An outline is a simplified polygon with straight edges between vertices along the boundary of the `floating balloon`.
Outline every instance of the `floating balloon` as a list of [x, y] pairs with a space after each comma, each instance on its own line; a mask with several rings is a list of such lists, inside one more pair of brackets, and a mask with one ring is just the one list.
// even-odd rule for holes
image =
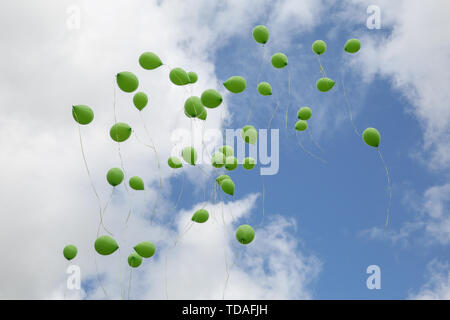
[[232, 147], [227, 145], [226, 145], [219, 147], [219, 151], [225, 155], [225, 157], [232, 156], [234, 153], [234, 151]]
[[216, 181], [220, 186], [222, 183], [225, 179], [230, 179], [231, 181], [231, 177], [227, 175], [221, 175], [216, 178]]
[[251, 157], [248, 157], [244, 159], [243, 164], [244, 169], [249, 170], [253, 169], [254, 168], [256, 163], [255, 159]]
[[194, 118], [200, 116], [203, 112], [205, 108], [204, 107], [202, 103], [200, 98], [195, 96], [190, 96], [185, 102], [184, 106], [185, 114], [189, 117]]
[[230, 157], [226, 157], [225, 162], [225, 168], [230, 171], [231, 171], [236, 169], [238, 165], [238, 161], [236, 157], [232, 156], [228, 156]]
[[363, 136], [363, 139], [366, 144], [373, 147], [378, 147], [380, 143], [380, 135], [377, 129], [373, 128], [369, 128], [365, 129], [362, 136]]
[[144, 258], [148, 258], [152, 257], [155, 253], [156, 252], [156, 248], [155, 246], [152, 242], [146, 241], [142, 241], [134, 247], [134, 249], [138, 255]]
[[131, 253], [128, 257], [128, 263], [130, 267], [135, 268], [139, 267], [140, 266], [142, 262], [142, 258], [139, 254], [135, 253]]
[[64, 256], [67, 260], [71, 260], [75, 258], [77, 254], [77, 249], [75, 245], [70, 244], [66, 246], [65, 246], [63, 250], [63, 254]]
[[113, 140], [117, 142], [122, 142], [126, 140], [131, 136], [132, 130], [131, 128], [128, 124], [119, 122], [119, 123], [114, 124], [110, 130], [110, 135]]
[[254, 38], [256, 42], [263, 44], [267, 43], [267, 42], [269, 38], [269, 31], [267, 27], [263, 25], [259, 25], [255, 27], [254, 28], [252, 32], [253, 38]]
[[207, 112], [205, 108], [203, 108], [203, 112], [196, 118], [203, 120], [206, 120], [207, 116]]
[[144, 190], [144, 184], [143, 179], [137, 176], [134, 176], [129, 179], [129, 184], [132, 189], [137, 190]]
[[207, 221], [209, 217], [209, 214], [207, 210], [203, 209], [200, 209], [196, 211], [192, 217], [192, 221], [199, 223], [203, 223]]
[[233, 181], [229, 178], [226, 178], [222, 180], [220, 184], [221, 188], [226, 194], [233, 195], [235, 191], [235, 186]]
[[188, 84], [190, 80], [188, 75], [185, 70], [184, 70], [181, 68], [175, 68], [171, 70], [169, 74], [170, 81], [174, 84], [180, 86]]
[[239, 226], [236, 232], [236, 238], [240, 244], [248, 244], [252, 242], [255, 236], [255, 233], [253, 229], [250, 225], [242, 225], [240, 226]]
[[258, 84], [257, 89], [260, 94], [265, 96], [272, 95], [272, 89], [271, 85], [267, 82], [262, 82]]
[[198, 75], [194, 72], [190, 71], [192, 72], [189, 72], [187, 73], [189, 78], [189, 83], [191, 84], [196, 83], [198, 79]]
[[116, 75], [116, 80], [119, 87], [122, 91], [130, 93], [135, 91], [138, 88], [139, 84], [138, 78], [132, 73], [127, 71], [123, 71], [125, 72], [121, 72]]
[[286, 55], [282, 53], [275, 53], [271, 58], [271, 62], [274, 68], [284, 68], [288, 63], [288, 59]]
[[146, 106], [148, 102], [148, 98], [146, 94], [142, 92], [139, 92], [135, 94], [133, 98], [133, 102], [136, 108], [140, 111]]
[[175, 169], [180, 168], [182, 167], [182, 163], [181, 161], [178, 157], [172, 156], [168, 159], [168, 164], [171, 168]]
[[312, 110], [308, 107], [301, 107], [298, 111], [297, 115], [298, 119], [305, 120], [309, 120], [311, 118], [312, 114]]
[[91, 108], [85, 105], [76, 105], [72, 107], [72, 113], [74, 120], [80, 124], [85, 125], [86, 125], [93, 121], [94, 117], [94, 114]]
[[157, 68], [163, 64], [161, 60], [155, 53], [149, 52], [145, 52], [139, 56], [139, 63], [141, 67], [147, 70], [152, 70]]
[[243, 92], [246, 88], [246, 81], [243, 77], [239, 76], [232, 76], [223, 83], [226, 89], [233, 93], [238, 93]]
[[326, 92], [330, 90], [334, 87], [335, 82], [329, 78], [324, 77], [317, 80], [316, 85], [317, 89], [322, 92]]
[[246, 126], [242, 129], [241, 134], [241, 136], [245, 142], [251, 144], [255, 144], [257, 140], [258, 132], [253, 126]]
[[361, 46], [360, 41], [357, 39], [351, 39], [347, 41], [345, 45], [344, 50], [349, 53], [355, 53], [359, 51]]
[[219, 152], [212, 154], [211, 160], [212, 166], [214, 166], [216, 168], [220, 168], [224, 166], [225, 162], [225, 156], [223, 153]]
[[107, 235], [106, 235], [98, 237], [95, 242], [94, 247], [97, 252], [98, 253], [102, 255], [109, 255], [115, 252], [119, 247], [116, 241], [111, 237]]
[[326, 43], [322, 40], [317, 40], [313, 42], [312, 48], [313, 52], [317, 54], [317, 55], [321, 55], [322, 54], [326, 51], [327, 47]]
[[185, 147], [182, 151], [182, 158], [188, 163], [194, 166], [197, 160], [197, 154], [196, 150], [192, 147]]
[[208, 108], [215, 108], [219, 106], [222, 103], [223, 99], [220, 93], [217, 91], [213, 89], [207, 89], [202, 93], [201, 97], [201, 101], [204, 106]]
[[114, 187], [118, 185], [122, 182], [124, 178], [124, 174], [122, 170], [119, 168], [111, 168], [107, 173], [107, 179], [108, 183]]
[[303, 131], [307, 129], [307, 125], [308, 126], [306, 121], [302, 120], [298, 120], [295, 125], [295, 129], [298, 131]]

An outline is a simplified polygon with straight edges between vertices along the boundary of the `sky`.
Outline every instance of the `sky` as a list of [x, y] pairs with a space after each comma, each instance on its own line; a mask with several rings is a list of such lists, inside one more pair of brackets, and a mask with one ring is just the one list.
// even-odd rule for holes
[[[450, 141], [450, 92], [442, 85], [450, 82], [449, 1], [346, 1], [233, 1], [41, 1], [37, 4], [22, 0], [1, 2], [0, 98], [0, 164], [3, 169], [1, 190], [0, 256], [0, 299], [409, 299], [450, 299]], [[240, 166], [235, 170], [214, 169], [207, 163], [175, 170], [167, 166], [167, 158], [178, 153], [188, 135], [238, 129], [248, 124], [267, 130], [270, 121], [272, 132], [269, 150], [279, 154], [278, 171], [272, 175], [261, 175], [262, 162], [249, 172]], [[206, 122], [186, 118], [183, 111], [184, 100], [209, 88], [217, 89], [225, 99], [217, 109], [209, 109]], [[120, 91], [115, 84], [116, 73], [129, 70], [139, 76], [139, 90], [148, 93], [149, 104], [141, 113], [133, 107], [131, 94]], [[103, 221], [121, 247], [109, 257], [96, 254], [93, 246], [99, 224], [99, 203], [91, 186], [91, 180], [105, 209]], [[113, 189], [104, 178], [111, 167], [124, 167], [127, 178], [138, 174], [145, 180], [145, 191], [128, 190], [123, 184]], [[368, 127], [376, 127], [382, 136], [379, 150], [388, 167], [392, 189], [389, 226], [384, 229], [390, 193], [385, 168], [375, 148], [367, 146], [352, 126], [360, 132]], [[325, 73], [337, 83], [330, 92], [318, 92], [314, 82], [321, 77], [319, 63], [310, 46], [318, 38], [327, 42], [327, 51], [319, 57]], [[132, 271], [126, 261], [135, 244], [145, 240], [156, 244], [156, 254]], [[169, 71], [176, 66], [198, 73], [198, 82], [185, 88], [169, 82]], [[116, 118], [131, 125], [135, 133], [118, 147], [108, 134]], [[78, 103], [91, 106], [96, 116], [91, 124], [79, 127], [72, 117], [71, 108]], [[140, 53], [147, 51], [158, 53], [165, 65], [149, 72], [137, 64]], [[229, 174], [237, 186], [233, 197], [214, 190], [214, 178], [222, 173]], [[236, 241], [234, 232], [241, 223], [253, 225], [256, 235], [253, 243], [243, 246]], [[298, 108], [309, 105], [313, 113], [306, 131], [296, 134], [294, 127]], [[243, 93], [231, 94], [221, 84], [234, 74], [245, 77], [248, 86]], [[69, 290], [66, 284], [69, 265], [80, 267], [81, 289]], [[252, 28], [262, 23], [271, 31], [268, 43], [263, 46], [252, 39]], [[374, 265], [380, 267], [381, 289], [369, 289], [367, 267]], [[271, 67], [270, 56], [281, 51], [288, 57], [288, 66], [280, 70]], [[201, 208], [209, 210], [210, 220], [188, 227], [192, 213]], [[343, 51], [344, 43], [351, 38], [361, 39], [361, 50], [353, 56]], [[65, 244], [76, 244], [79, 255], [69, 263], [61, 254]], [[255, 89], [259, 81], [268, 81], [273, 87], [273, 96], [260, 96]], [[208, 155], [225, 142], [207, 134]], [[381, 28], [368, 27], [376, 8]], [[150, 148], [144, 125], [148, 128], [159, 157]], [[88, 176], [80, 146], [80, 136], [89, 170]]]

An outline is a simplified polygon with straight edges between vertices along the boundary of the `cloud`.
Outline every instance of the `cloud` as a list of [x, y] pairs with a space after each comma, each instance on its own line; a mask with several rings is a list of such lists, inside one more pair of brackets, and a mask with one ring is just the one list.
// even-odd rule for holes
[[427, 267], [428, 271], [427, 280], [426, 282], [418, 292], [409, 294], [409, 299], [426, 300], [450, 300], [450, 269], [448, 263], [444, 263], [437, 260], [434, 260], [429, 263]]

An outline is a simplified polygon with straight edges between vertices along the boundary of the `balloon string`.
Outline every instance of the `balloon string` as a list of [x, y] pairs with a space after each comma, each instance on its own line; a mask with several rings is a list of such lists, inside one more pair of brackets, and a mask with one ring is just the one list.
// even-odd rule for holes
[[[260, 65], [257, 75], [257, 85], [259, 84], [260, 78], [262, 73], [266, 58], [267, 46], [266, 48], [263, 44], [263, 58]], [[255, 104], [255, 98], [253, 98], [253, 100], [250, 106], [248, 114], [246, 123], [248, 124], [249, 123], [253, 108]]]
[[274, 110], [270, 119], [268, 123], [267, 131], [271, 130], [270, 129], [271, 124], [274, 117], [280, 105], [280, 103], [278, 99], [277, 101], [276, 108]]
[[[106, 211], [112, 199], [112, 198], [115, 188], [113, 187], [112, 189], [109, 197], [108, 200], [103, 209], [103, 218], [104, 218]], [[97, 238], [99, 237], [100, 231], [100, 227], [102, 226], [106, 232], [112, 236], [114, 236], [114, 234], [106, 229], [106, 228], [103, 223], [103, 221], [100, 221], [98, 226], [97, 233]]]
[[262, 183], [262, 217], [260, 222], [258, 226], [259, 227], [263, 224], [265, 217], [265, 186], [264, 179], [263, 175], [261, 175]]
[[183, 193], [184, 187], [185, 173], [186, 172], [182, 171], [182, 180], [180, 190], [178, 195], [177, 200], [174, 207], [171, 210], [175, 211], [177, 208], [181, 199]]
[[187, 225], [188, 226], [184, 228], [186, 229], [177, 237], [175, 241], [174, 246], [175, 247], [181, 239], [183, 237], [184, 237], [187, 232], [191, 229], [194, 224], [194, 221], [190, 220]]
[[312, 157], [323, 162], [323, 163], [327, 163], [327, 161], [316, 155], [311, 152], [305, 148], [301, 142], [299, 137], [298, 134], [298, 130], [296, 133], [297, 140], [300, 147], [303, 151]]
[[130, 300], [131, 285], [132, 279], [132, 273], [133, 269], [130, 269], [129, 285], [128, 288], [128, 300]]
[[231, 266], [228, 272], [227, 273], [227, 277], [225, 283], [224, 289], [223, 291], [222, 300], [226, 299], [225, 298], [225, 295], [226, 289], [228, 285], [229, 279], [233, 268], [236, 262], [239, 258], [241, 250], [242, 245], [241, 244], [238, 248], [237, 256], [236, 257], [233, 261]]
[[160, 190], [161, 188], [162, 190], [162, 179], [161, 170], [160, 161], [156, 147], [150, 134], [147, 126], [145, 122], [141, 112], [139, 112], [141, 120], [147, 135], [151, 143], [153, 151], [154, 151], [156, 160], [157, 160], [157, 164], [159, 175]]
[[165, 290], [166, 300], [169, 300], [168, 290], [167, 275], [167, 255], [166, 253], [165, 260]]
[[325, 153], [325, 151], [316, 140], [312, 135], [311, 130], [307, 130], [311, 139], [317, 148], [323, 153]]
[[99, 275], [99, 270], [98, 266], [97, 259], [95, 252], [94, 253], [94, 261], [96, 272], [96, 274], [97, 280], [106, 298], [109, 298], [108, 294], [106, 290], [103, 285]]
[[349, 113], [350, 121], [355, 132], [357, 136], [359, 136], [361, 135], [355, 124], [353, 119], [352, 110], [347, 96], [346, 93], [343, 76], [341, 76], [341, 80], [343, 91], [344, 96], [346, 104], [347, 112]]
[[320, 72], [324, 78], [325, 76], [326, 78], [326, 74], [324, 69], [321, 63], [320, 57], [321, 56], [317, 55], [316, 54], [320, 68]]
[[289, 67], [287, 68], [288, 74], [288, 101], [286, 105], [285, 125], [285, 129], [287, 129], [288, 117], [288, 111], [290, 102], [291, 92], [291, 76], [290, 72]]
[[384, 166], [387, 180], [388, 186], [388, 191], [389, 195], [388, 206], [386, 210], [387, 215], [386, 216], [385, 230], [388, 228], [390, 216], [390, 212], [392, 197], [392, 188], [390, 176], [388, 168], [386, 163], [378, 147], [377, 146], [377, 150], [380, 158]]

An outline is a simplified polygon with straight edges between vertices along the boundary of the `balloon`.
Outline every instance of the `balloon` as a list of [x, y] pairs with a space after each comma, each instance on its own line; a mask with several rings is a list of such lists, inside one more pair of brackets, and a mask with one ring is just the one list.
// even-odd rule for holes
[[157, 68], [163, 64], [161, 60], [155, 53], [149, 52], [145, 52], [139, 56], [139, 63], [141, 67], [147, 70], [152, 70]]
[[255, 236], [255, 233], [253, 229], [250, 225], [242, 225], [240, 226], [239, 226], [236, 232], [236, 238], [240, 244], [248, 244], [252, 242]]
[[239, 76], [232, 76], [223, 83], [226, 89], [233, 93], [238, 93], [243, 92], [246, 88], [246, 81], [243, 77]]
[[188, 84], [190, 80], [188, 75], [185, 70], [184, 70], [181, 68], [175, 68], [171, 70], [169, 74], [170, 81], [174, 84], [179, 86]]
[[142, 241], [134, 247], [134, 249], [138, 255], [144, 258], [148, 258], [152, 257], [155, 253], [156, 249], [154, 244], [152, 242], [146, 241]]
[[184, 105], [185, 113], [188, 117], [194, 118], [200, 116], [203, 112], [205, 108], [203, 106], [200, 98], [195, 96], [191, 96], [186, 100]]
[[128, 139], [130, 136], [132, 132], [131, 128], [128, 124], [119, 122], [113, 125], [110, 130], [110, 135], [113, 140], [117, 142], [122, 142]]
[[207, 221], [209, 217], [209, 214], [207, 210], [203, 209], [200, 209], [196, 211], [192, 217], [192, 221], [199, 223], [203, 223]]
[[131, 253], [128, 257], [128, 263], [130, 267], [136, 268], [140, 266], [142, 262], [142, 258], [139, 254], [135, 253]]
[[242, 129], [241, 134], [241, 136], [245, 142], [251, 144], [255, 144], [257, 140], [258, 133], [256, 129], [252, 126], [246, 126]]
[[312, 46], [312, 48], [313, 52], [317, 54], [317, 55], [321, 55], [322, 54], [326, 51], [327, 47], [326, 43], [324, 41], [320, 40], [315, 40]]
[[220, 185], [224, 193], [225, 192], [227, 194], [232, 195], [234, 194], [235, 188], [234, 182], [229, 178], [224, 178], [220, 184]]
[[299, 131], [303, 131], [307, 129], [307, 125], [308, 126], [306, 121], [302, 120], [298, 120], [295, 125], [295, 129]]
[[231, 156], [235, 153], [234, 152], [233, 148], [227, 145], [226, 145], [219, 147], [219, 151], [225, 155], [226, 157]]
[[288, 63], [288, 59], [286, 55], [282, 53], [275, 53], [271, 58], [271, 62], [274, 68], [284, 68]]
[[182, 163], [180, 159], [178, 157], [172, 156], [168, 159], [168, 164], [171, 168], [176, 169], [176, 168], [180, 168], [182, 167]]
[[357, 39], [351, 39], [347, 41], [345, 45], [344, 50], [349, 53], [355, 53], [359, 51], [361, 46], [360, 41]]
[[192, 147], [185, 147], [182, 151], [182, 158], [188, 163], [194, 166], [197, 160], [197, 154], [196, 150]]
[[189, 72], [187, 73], [189, 78], [189, 83], [194, 84], [192, 83], [196, 83], [198, 79], [198, 75], [194, 72], [190, 71], [192, 72]]
[[72, 113], [74, 120], [80, 124], [84, 125], [88, 124], [93, 121], [94, 117], [94, 114], [91, 108], [85, 105], [76, 105], [72, 107]]
[[256, 163], [255, 159], [251, 157], [248, 157], [244, 159], [243, 165], [244, 169], [249, 170], [250, 170], [254, 168]]
[[207, 112], [205, 108], [203, 108], [203, 112], [196, 118], [203, 120], [206, 120], [207, 116]]
[[224, 166], [225, 162], [225, 157], [223, 153], [220, 152], [214, 153], [211, 159], [212, 166], [213, 166], [216, 168], [220, 168]]
[[134, 91], [138, 88], [139, 84], [138, 78], [132, 73], [131, 72], [123, 71], [125, 72], [121, 72], [116, 75], [116, 80], [119, 87], [122, 91], [130, 93]]
[[230, 157], [226, 157], [225, 162], [225, 168], [230, 171], [231, 171], [236, 169], [238, 165], [238, 161], [236, 157], [232, 156], [228, 156]]
[[221, 175], [216, 178], [216, 181], [220, 186], [222, 183], [225, 179], [230, 179], [231, 181], [231, 177], [227, 175]]
[[220, 93], [217, 91], [213, 89], [208, 89], [203, 92], [201, 96], [201, 101], [204, 106], [208, 108], [215, 108], [219, 106], [222, 103], [223, 99]]
[[108, 183], [114, 187], [118, 185], [122, 182], [124, 178], [124, 174], [122, 170], [119, 168], [111, 168], [107, 173], [107, 179]]
[[70, 244], [66, 246], [65, 246], [63, 250], [63, 254], [64, 256], [67, 260], [71, 260], [76, 257], [77, 253], [77, 249], [75, 245]]
[[94, 245], [95, 249], [99, 254], [104, 255], [109, 255], [115, 252], [119, 247], [116, 241], [111, 237], [107, 235], [105, 235], [98, 238], [97, 238]]
[[137, 190], [144, 190], [144, 184], [143, 179], [137, 176], [134, 176], [129, 179], [129, 184], [132, 189]]
[[374, 147], [378, 147], [380, 143], [380, 134], [377, 129], [373, 128], [369, 128], [365, 129], [362, 136], [363, 136], [363, 139], [367, 145]]
[[256, 42], [263, 44], [267, 43], [267, 42], [269, 38], [269, 31], [267, 27], [263, 25], [259, 25], [255, 27], [254, 28], [252, 34]]
[[330, 90], [334, 87], [335, 82], [329, 78], [324, 77], [317, 80], [316, 85], [317, 89], [322, 92], [326, 92]]
[[265, 96], [272, 95], [272, 89], [271, 85], [267, 82], [262, 82], [258, 84], [257, 89], [260, 94]]
[[298, 119], [305, 120], [309, 120], [311, 118], [312, 114], [312, 110], [308, 107], [301, 107], [298, 111], [297, 115]]
[[135, 94], [133, 98], [133, 102], [136, 108], [140, 111], [146, 106], [148, 102], [148, 98], [146, 94], [142, 92], [139, 92]]

